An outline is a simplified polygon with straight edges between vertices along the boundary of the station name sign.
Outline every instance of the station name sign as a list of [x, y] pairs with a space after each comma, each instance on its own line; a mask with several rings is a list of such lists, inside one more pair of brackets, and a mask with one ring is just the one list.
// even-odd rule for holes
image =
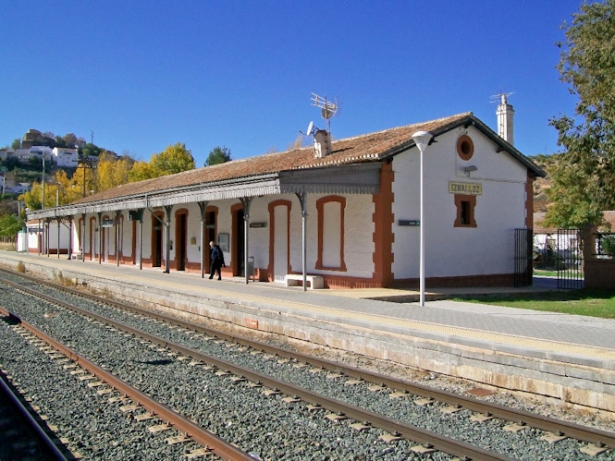
[[449, 182], [449, 193], [455, 194], [474, 195], [482, 195], [482, 184], [480, 183], [453, 182]]

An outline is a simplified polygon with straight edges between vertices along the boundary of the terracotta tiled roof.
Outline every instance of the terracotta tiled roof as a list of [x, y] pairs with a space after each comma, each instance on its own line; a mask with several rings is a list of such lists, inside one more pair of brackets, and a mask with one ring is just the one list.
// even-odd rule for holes
[[252, 177], [292, 170], [318, 168], [348, 164], [377, 161], [412, 144], [411, 135], [418, 130], [426, 130], [436, 135], [445, 131], [467, 119], [473, 119], [472, 113], [468, 112], [439, 119], [395, 128], [332, 142], [332, 153], [324, 158], [315, 158], [312, 146], [279, 153], [268, 154], [234, 161], [125, 185], [119, 186], [79, 200], [75, 204], [109, 200], [184, 187], [221, 181]]

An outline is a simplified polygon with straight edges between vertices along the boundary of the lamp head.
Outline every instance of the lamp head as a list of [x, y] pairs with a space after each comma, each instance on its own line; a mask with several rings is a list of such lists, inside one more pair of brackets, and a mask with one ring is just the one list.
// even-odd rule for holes
[[421, 153], [424, 151], [433, 137], [433, 135], [426, 131], [416, 131], [412, 136], [412, 138]]

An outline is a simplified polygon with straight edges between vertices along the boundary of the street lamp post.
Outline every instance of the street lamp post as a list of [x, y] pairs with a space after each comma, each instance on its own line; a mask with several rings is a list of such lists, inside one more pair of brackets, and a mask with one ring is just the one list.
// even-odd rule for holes
[[418, 131], [413, 134], [412, 138], [419, 150], [420, 154], [420, 219], [419, 223], [420, 231], [420, 306], [425, 306], [425, 276], [424, 241], [424, 177], [424, 166], [423, 155], [432, 138], [432, 134], [426, 131]]

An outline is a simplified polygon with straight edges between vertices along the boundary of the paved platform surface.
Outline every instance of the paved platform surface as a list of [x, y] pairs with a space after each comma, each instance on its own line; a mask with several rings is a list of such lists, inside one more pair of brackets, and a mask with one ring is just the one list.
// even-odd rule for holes
[[[390, 289], [312, 290], [303, 291], [301, 287], [285, 287], [280, 284], [252, 282], [247, 284], [241, 278], [217, 280], [202, 279], [200, 275], [181, 272], [164, 273], [160, 268], [140, 270], [133, 266], [75, 260], [68, 261], [65, 255], [51, 256], [0, 251], [0, 263], [14, 267], [19, 260], [49, 267], [59, 271], [79, 271], [84, 277], [93, 276], [119, 280], [179, 293], [228, 299], [236, 303], [256, 303], [286, 312], [300, 313], [311, 318], [356, 325], [372, 329], [439, 339], [449, 342], [520, 354], [525, 354], [584, 365], [615, 370], [615, 321], [588, 317], [501, 307], [440, 299], [457, 294], [483, 294], [491, 292], [519, 292], [546, 289], [529, 287], [524, 289], [504, 288], [470, 288], [428, 291], [425, 307], [419, 305], [417, 292]], [[386, 299], [413, 299], [417, 302], [391, 302]]]

